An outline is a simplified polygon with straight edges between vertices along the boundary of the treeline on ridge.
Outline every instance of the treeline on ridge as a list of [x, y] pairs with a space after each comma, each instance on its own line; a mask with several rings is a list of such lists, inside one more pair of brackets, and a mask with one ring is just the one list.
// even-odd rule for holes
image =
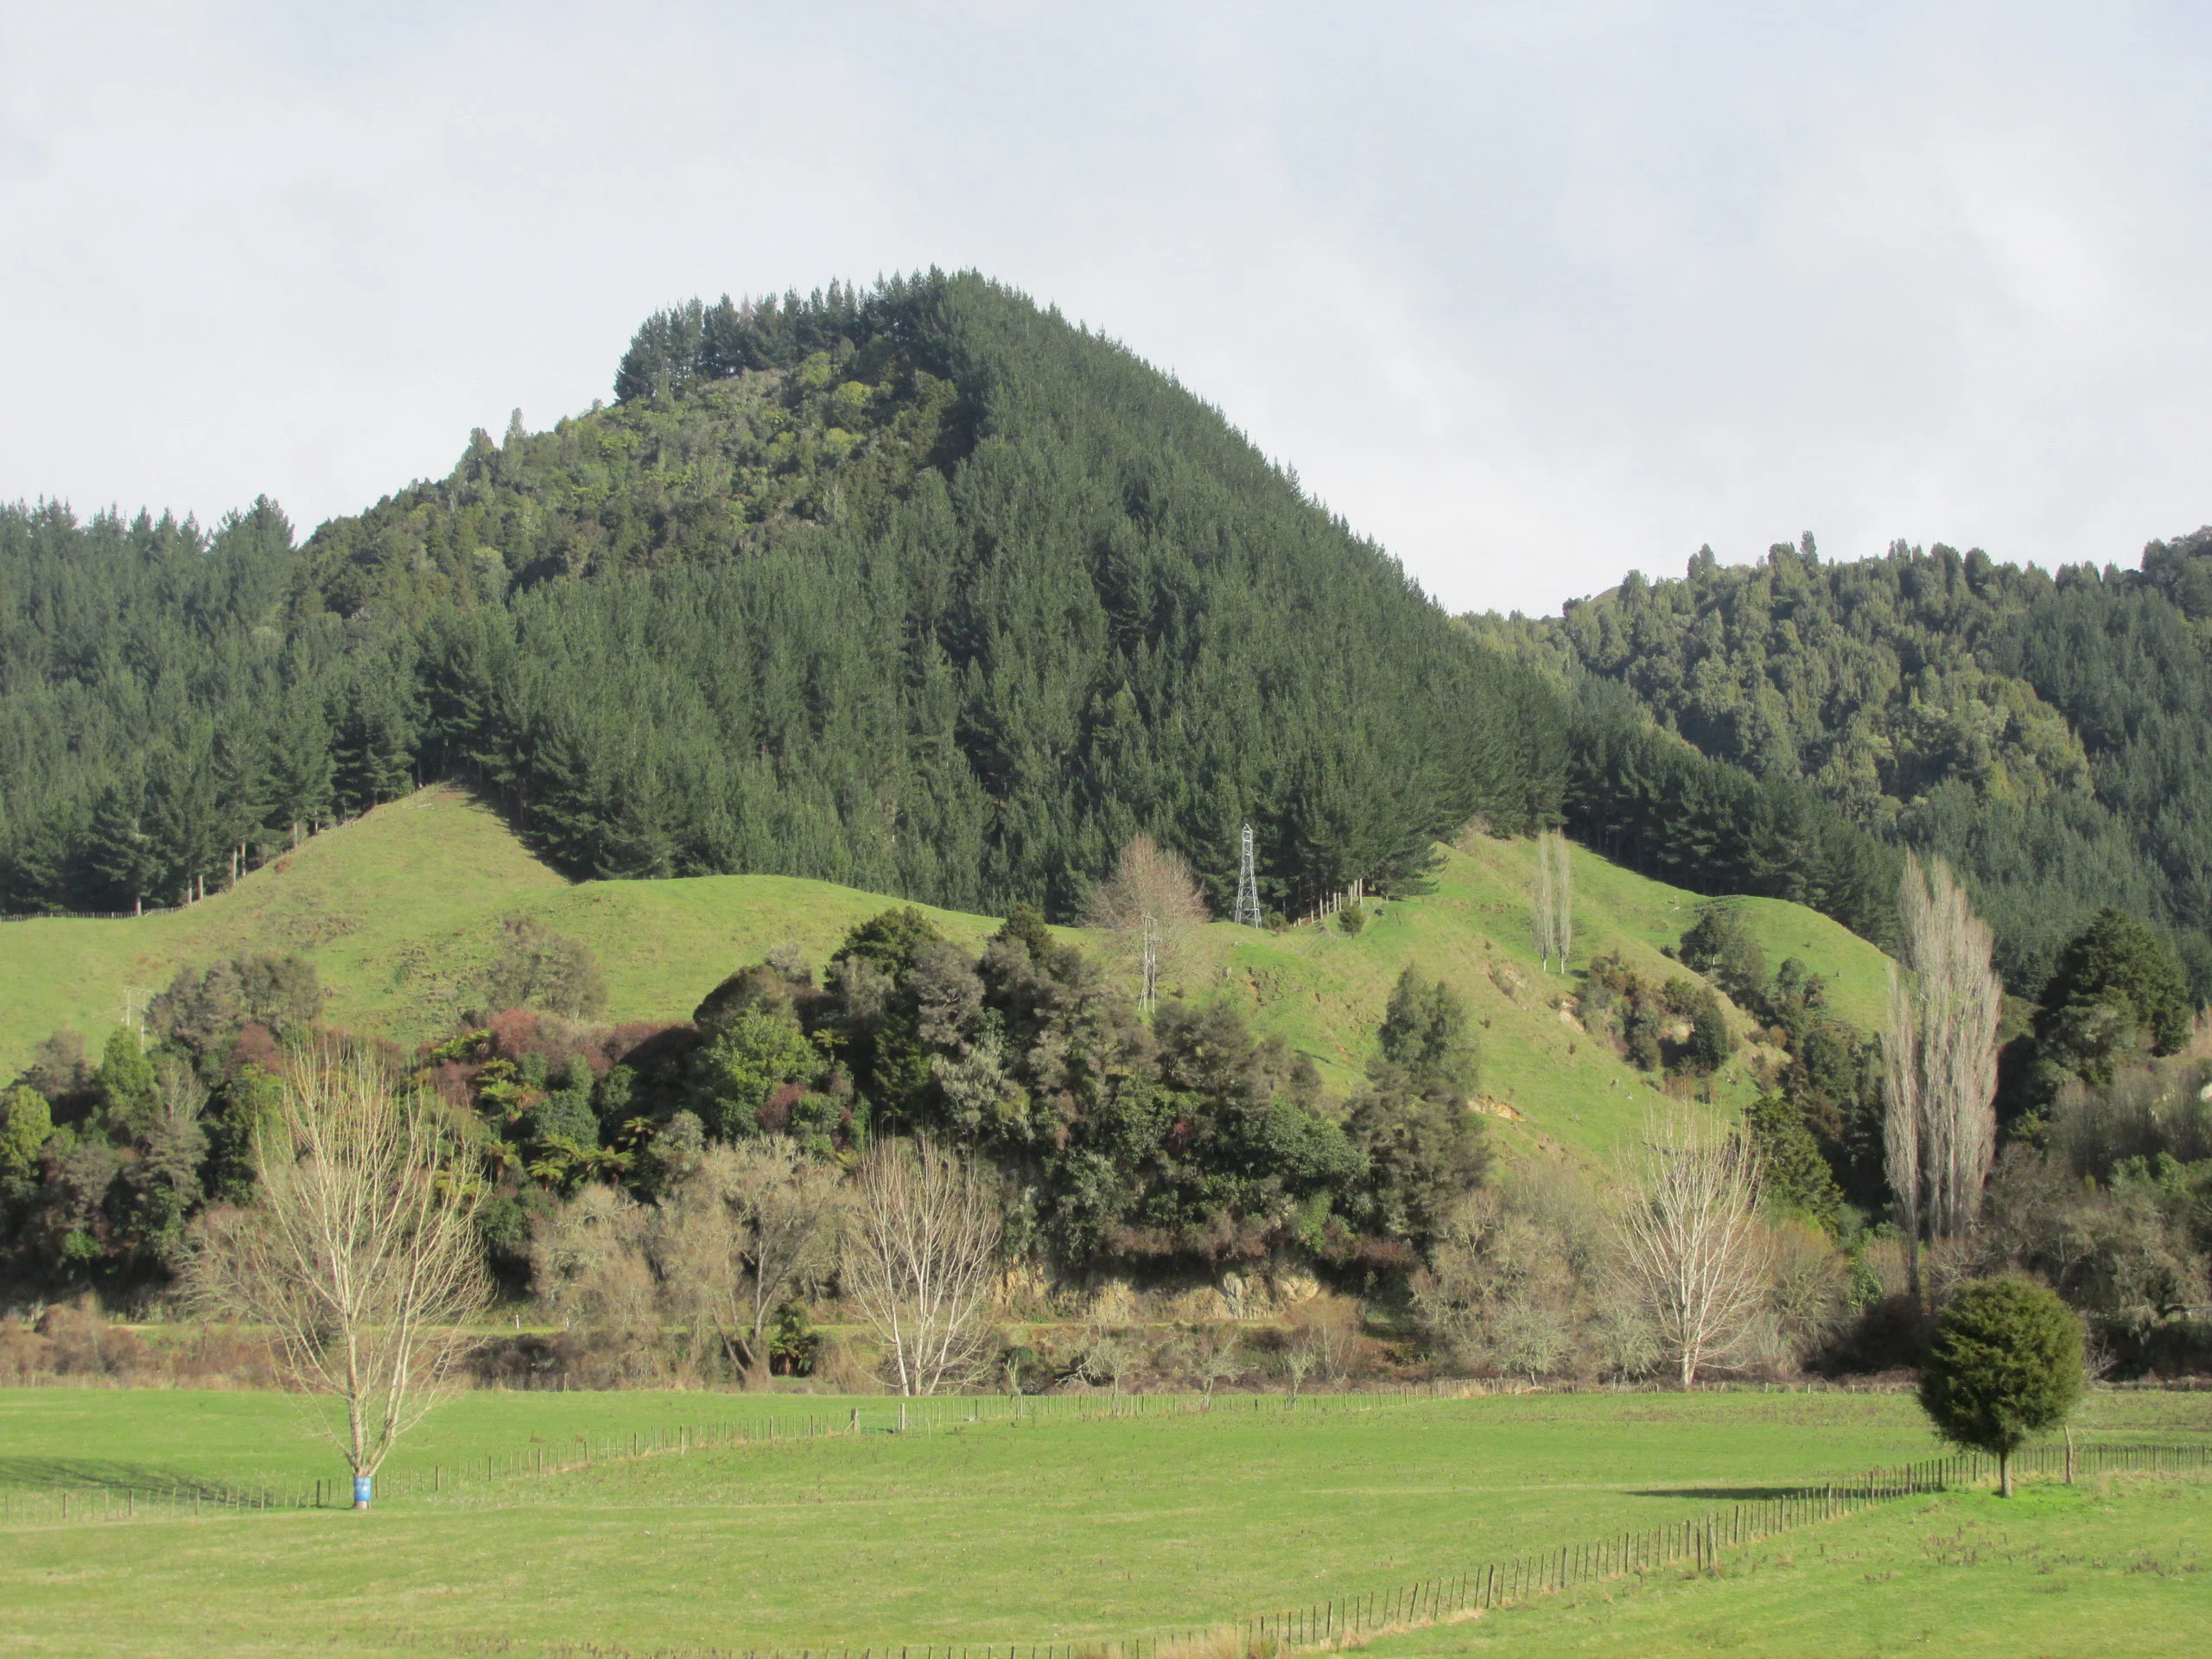
[[[2138, 570], [2073, 565], [2054, 572], [1999, 563], [1983, 552], [1894, 544], [1885, 557], [1846, 563], [1822, 561], [1809, 535], [1752, 566], [1726, 567], [1703, 549], [1680, 579], [1649, 581], [1633, 571], [1616, 590], [1567, 605], [1560, 619], [1469, 619], [1477, 635], [1573, 689], [1579, 709], [1612, 707], [1627, 727], [1603, 747], [1576, 741], [1575, 774], [1624, 772], [1658, 737], [1637, 723], [1645, 715], [1716, 764], [1716, 787], [1769, 808], [1777, 827], [1815, 800], [1887, 848], [1942, 855], [1961, 871], [1998, 937], [1998, 965], [2012, 993], [2031, 1001], [2057, 968], [2062, 950], [2099, 910], [2113, 906], [2153, 920], [2183, 957], [2198, 1002], [2212, 994], [2212, 531], [2147, 547]], [[1697, 834], [1669, 825], [1669, 814], [1589, 810], [1590, 791], [1570, 787], [1571, 821], [1594, 846], [1683, 842], [1688, 863], [1710, 856]], [[1884, 893], [1895, 875], [1854, 866], [1847, 880]]]
[[268, 502], [215, 528], [19, 507], [0, 514], [0, 908], [116, 910], [189, 899], [308, 830], [439, 776], [477, 779], [539, 849], [579, 875], [651, 876], [738, 870], [795, 874], [995, 914], [1027, 900], [1064, 917], [1130, 835], [1142, 830], [1185, 854], [1225, 910], [1242, 823], [1256, 825], [1267, 906], [1291, 913], [1357, 877], [1382, 891], [1417, 880], [1433, 842], [1479, 815], [1509, 830], [1555, 819], [1566, 776], [1566, 718], [1538, 677], [1471, 644], [1385, 556], [1311, 502], [1214, 411], [1118, 347], [978, 278], [931, 276], [750, 308], [681, 308], [650, 321], [624, 362], [621, 402], [536, 434], [476, 435], [455, 472], [321, 528], [301, 546]]

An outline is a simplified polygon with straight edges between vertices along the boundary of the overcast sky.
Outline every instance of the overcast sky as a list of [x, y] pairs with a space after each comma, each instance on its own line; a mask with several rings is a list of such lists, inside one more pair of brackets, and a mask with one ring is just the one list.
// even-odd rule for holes
[[2144, 541], [2212, 520], [2212, 101], [2205, 94], [2212, 13], [2197, 5], [1837, 6], [1815, 27], [1804, 7], [1662, 5], [1063, 5], [54, 4], [0, 3], [0, 496], [217, 513], [268, 492], [306, 529], [455, 461], [471, 426], [543, 425], [607, 394], [620, 351], [642, 315], [683, 296], [756, 293], [931, 265], [977, 267], [1098, 327], [1182, 377], [1453, 607], [1550, 611], [1634, 568], [1674, 573], [1702, 543], [1738, 561], [1810, 528], [1831, 557], [1939, 539], [2037, 563], [2135, 561]]

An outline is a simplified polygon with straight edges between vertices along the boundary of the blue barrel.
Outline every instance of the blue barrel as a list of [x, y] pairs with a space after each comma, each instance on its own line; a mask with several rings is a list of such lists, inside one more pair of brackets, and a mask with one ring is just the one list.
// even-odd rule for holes
[[353, 1480], [353, 1498], [356, 1507], [366, 1507], [372, 1501], [373, 1477], [365, 1475], [357, 1475]]

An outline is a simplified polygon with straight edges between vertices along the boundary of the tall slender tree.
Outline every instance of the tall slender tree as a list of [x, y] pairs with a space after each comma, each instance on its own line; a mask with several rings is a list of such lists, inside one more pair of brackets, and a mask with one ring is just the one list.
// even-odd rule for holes
[[1919, 1247], [1923, 1237], [1957, 1238], [1970, 1230], [1993, 1152], [1997, 1034], [2001, 989], [1992, 965], [1993, 936], [1943, 860], [1907, 857], [1898, 899], [1900, 967], [1891, 972], [1890, 1028], [1885, 1046], [1885, 1152], [1900, 1228], [1907, 1238], [1910, 1281], [1916, 1298], [1921, 1294]]
[[1531, 921], [1540, 959], [1548, 969], [1555, 957], [1560, 971], [1564, 971], [1572, 945], [1572, 871], [1567, 842], [1563, 834], [1554, 829], [1538, 832], [1535, 843], [1535, 861], [1531, 897]]

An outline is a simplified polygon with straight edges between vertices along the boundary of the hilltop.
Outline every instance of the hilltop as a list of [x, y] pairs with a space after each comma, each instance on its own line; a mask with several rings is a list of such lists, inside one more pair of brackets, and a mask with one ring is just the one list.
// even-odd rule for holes
[[282, 512], [265, 501], [206, 533], [168, 520], [73, 522], [60, 507], [0, 510], [0, 911], [121, 911], [216, 889], [297, 842], [300, 828], [342, 821], [435, 778], [467, 779], [495, 798], [532, 849], [570, 877], [794, 874], [973, 911], [1034, 903], [1059, 920], [1139, 830], [1181, 852], [1210, 884], [1233, 883], [1240, 828], [1255, 825], [1267, 906], [1292, 916], [1357, 879], [1383, 891], [1416, 882], [1427, 848], [1479, 814], [1510, 830], [1555, 818], [1566, 741], [1562, 712], [1539, 677], [1474, 643], [1380, 550], [1318, 505], [1211, 407], [1118, 346], [981, 276], [935, 275], [755, 306], [682, 307], [647, 321], [620, 376], [620, 400], [531, 433], [518, 417], [499, 442], [479, 431], [448, 477], [411, 485], [296, 544]]
[[[493, 810], [459, 790], [433, 787], [384, 805], [244, 877], [236, 888], [174, 913], [114, 920], [48, 918], [7, 924], [0, 952], [0, 1075], [13, 1073], [37, 1040], [65, 1024], [96, 1040], [122, 1015], [128, 995], [159, 990], [178, 967], [251, 951], [299, 954], [317, 966], [331, 1024], [411, 1044], [449, 1036], [492, 958], [501, 919], [527, 914], [588, 944], [605, 973], [612, 1021], [679, 1021], [734, 968], [792, 944], [819, 965], [849, 928], [897, 901], [836, 884], [769, 874], [571, 882], [534, 855]], [[1654, 1082], [1574, 1027], [1556, 1006], [1580, 982], [1538, 968], [1526, 922], [1532, 843], [1476, 836], [1443, 849], [1433, 893], [1386, 902], [1357, 938], [1310, 925], [1269, 934], [1217, 923], [1205, 928], [1180, 988], [1194, 997], [1224, 992], [1250, 1012], [1255, 1026], [1313, 1058], [1331, 1086], [1348, 1090], [1365, 1063], [1393, 982], [1408, 964], [1459, 989], [1478, 1021], [1484, 1053], [1482, 1096], [1510, 1140], [1597, 1155], [1639, 1119]], [[1610, 950], [1655, 977], [1681, 970], [1661, 954], [1694, 920], [1704, 899], [1575, 850], [1576, 968]], [[1795, 956], [1829, 980], [1831, 1008], [1870, 1030], [1879, 1023], [1884, 969], [1880, 953], [1822, 915], [1779, 900], [1745, 899], [1738, 907], [1773, 964]], [[975, 945], [997, 929], [995, 918], [935, 908], [926, 912], [947, 938]], [[1716, 1078], [1717, 1098], [1739, 1107], [1752, 1093], [1746, 1052]]]

